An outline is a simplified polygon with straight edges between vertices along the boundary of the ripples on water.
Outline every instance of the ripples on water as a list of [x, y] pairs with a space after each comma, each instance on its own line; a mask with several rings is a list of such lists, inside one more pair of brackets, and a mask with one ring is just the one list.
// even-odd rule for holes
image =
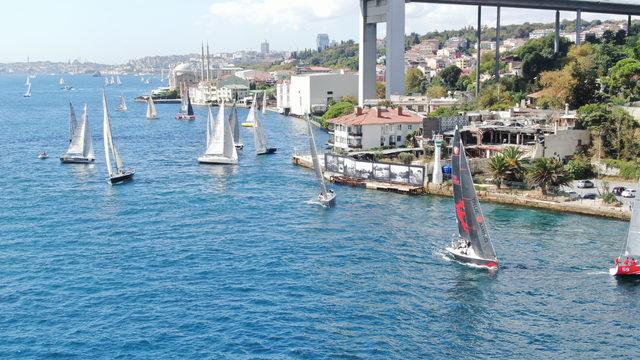
[[[338, 206], [329, 210], [307, 202], [318, 192], [312, 172], [290, 165], [292, 151], [306, 149], [305, 122], [268, 113], [266, 122], [268, 136], [279, 149], [275, 156], [255, 157], [251, 129], [242, 128], [245, 147], [238, 167], [199, 166], [195, 159], [203, 149], [205, 108], [196, 108], [199, 119], [193, 123], [173, 120], [177, 105], [158, 105], [160, 120], [144, 120], [144, 106], [130, 100], [147, 89], [134, 77], [124, 77], [124, 87], [107, 89], [112, 110], [121, 92], [129, 98], [129, 113], [111, 112], [114, 138], [126, 165], [137, 169], [136, 179], [128, 185], [111, 187], [106, 183], [102, 149], [100, 100], [101, 78], [65, 77], [78, 91], [59, 91], [56, 77], [40, 75], [34, 81], [32, 98], [24, 100], [24, 76], [0, 76], [0, 157], [2, 205], [0, 228], [0, 357], [122, 358], [429, 358], [434, 357], [573, 358], [630, 357], [636, 346], [638, 295], [637, 282], [616, 282], [605, 271], [621, 246], [627, 225], [621, 222], [487, 204], [483, 205], [503, 267], [495, 276], [442, 259], [443, 250], [456, 228], [449, 198], [411, 197], [337, 186]], [[78, 110], [87, 101], [98, 161], [89, 166], [60, 165], [56, 158], [67, 143], [67, 102], [70, 98]], [[43, 162], [35, 156], [46, 149], [53, 157]]]

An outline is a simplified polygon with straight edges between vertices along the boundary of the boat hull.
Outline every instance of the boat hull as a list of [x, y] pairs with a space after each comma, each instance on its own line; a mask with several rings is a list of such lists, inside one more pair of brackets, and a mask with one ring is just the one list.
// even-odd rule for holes
[[82, 157], [62, 156], [60, 158], [61, 163], [81, 163], [86, 164], [95, 162], [95, 159], [86, 158]]
[[476, 266], [483, 267], [488, 269], [497, 270], [498, 268], [498, 261], [493, 259], [485, 259], [477, 257], [464, 255], [452, 248], [447, 247], [446, 250], [456, 261], [467, 264], [471, 264]]
[[322, 205], [327, 207], [331, 207], [335, 206], [336, 202], [336, 196], [335, 192], [331, 191], [324, 196], [320, 196], [319, 195], [318, 200]]
[[178, 120], [195, 120], [197, 116], [193, 115], [181, 114], [177, 114], [175, 118]]
[[267, 148], [266, 151], [262, 152], [258, 152], [257, 155], [263, 155], [274, 154], [277, 150], [277, 148]]
[[109, 179], [111, 184], [117, 184], [126, 182], [131, 181], [135, 173], [135, 171], [132, 171], [121, 174], [111, 175]]
[[617, 277], [632, 276], [636, 276], [640, 277], [640, 265], [623, 265], [621, 264], [609, 269], [610, 274]]
[[239, 143], [234, 145], [236, 149], [241, 150], [245, 147], [244, 146], [242, 143]]
[[238, 164], [238, 163], [237, 159], [232, 159], [221, 156], [202, 155], [204, 156], [202, 156], [198, 157], [198, 162], [204, 164], [208, 164], [229, 165], [234, 165]]

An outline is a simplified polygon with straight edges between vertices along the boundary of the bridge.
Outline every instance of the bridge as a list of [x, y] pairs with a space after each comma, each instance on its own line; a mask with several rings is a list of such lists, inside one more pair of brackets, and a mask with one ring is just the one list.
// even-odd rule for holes
[[[360, 0], [359, 76], [359, 102], [362, 107], [366, 99], [376, 99], [376, 82], [375, 71], [377, 55], [376, 42], [377, 24], [386, 22], [386, 97], [393, 95], [402, 95], [404, 91], [405, 0]], [[480, 48], [482, 21], [482, 7], [495, 7], [497, 12], [496, 43], [496, 62], [495, 75], [498, 79], [500, 75], [500, 13], [502, 7], [526, 9], [555, 10], [555, 52], [559, 51], [560, 35], [560, 11], [569, 11], [576, 12], [576, 42], [579, 46], [581, 42], [582, 24], [581, 16], [582, 12], [622, 15], [628, 16], [627, 31], [631, 27], [631, 16], [640, 16], [640, 3], [636, 0], [468, 0], [406, 0], [415, 3], [477, 6], [477, 27], [476, 96], [480, 90]]]

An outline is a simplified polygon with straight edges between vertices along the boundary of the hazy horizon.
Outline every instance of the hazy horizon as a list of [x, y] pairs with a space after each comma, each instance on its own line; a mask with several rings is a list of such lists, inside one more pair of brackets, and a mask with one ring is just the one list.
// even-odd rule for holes
[[[316, 34], [327, 33], [332, 41], [358, 39], [358, 2], [338, 0], [315, 1], [307, 0], [195, 0], [187, 2], [160, 0], [151, 4], [141, 0], [116, 0], [102, 3], [67, 0], [52, 2], [39, 0], [7, 3], [0, 16], [0, 31], [13, 35], [0, 38], [0, 63], [35, 61], [65, 62], [76, 59], [89, 62], [112, 65], [125, 63], [130, 60], [150, 56], [184, 55], [198, 52], [202, 41], [208, 41], [213, 53], [246, 50], [259, 50], [261, 41], [268, 40], [273, 51], [292, 51], [315, 47]], [[406, 32], [424, 33], [435, 30], [452, 30], [475, 25], [476, 7], [467, 6], [408, 3], [406, 11]], [[502, 25], [530, 22], [551, 23], [554, 18], [554, 11], [510, 9], [502, 8]], [[485, 7], [483, 13], [483, 26], [496, 26], [495, 8]], [[585, 20], [627, 19], [623, 15], [583, 14]], [[575, 13], [561, 12], [562, 19], [575, 19]], [[379, 36], [384, 37], [384, 24], [379, 29]]]

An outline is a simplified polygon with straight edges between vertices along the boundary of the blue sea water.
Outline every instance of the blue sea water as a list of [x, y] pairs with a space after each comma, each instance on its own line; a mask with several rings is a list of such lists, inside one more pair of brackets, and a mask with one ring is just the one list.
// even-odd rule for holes
[[[87, 76], [65, 76], [73, 91], [60, 91], [57, 76], [39, 75], [33, 82], [33, 98], [23, 98], [25, 76], [0, 76], [0, 358], [276, 358], [490, 358], [634, 358], [640, 326], [638, 283], [615, 281], [605, 270], [620, 250], [628, 225], [624, 222], [488, 204], [482, 204], [503, 268], [494, 275], [445, 260], [442, 254], [456, 228], [450, 199], [430, 196], [412, 197], [336, 185], [338, 206], [328, 210], [308, 203], [318, 190], [312, 172], [291, 165], [291, 156], [295, 150], [306, 151], [305, 122], [268, 112], [264, 123], [271, 143], [280, 149], [274, 156], [255, 157], [251, 129], [241, 129], [245, 145], [238, 166], [203, 166], [195, 161], [204, 148], [206, 108], [196, 107], [197, 121], [183, 122], [173, 119], [179, 105], [158, 105], [159, 120], [144, 119], [145, 105], [131, 101], [160, 83], [144, 85], [136, 77], [123, 77], [123, 86], [107, 88], [114, 138], [125, 165], [137, 169], [135, 181], [114, 187], [107, 184], [102, 143], [100, 94], [104, 80]], [[87, 102], [97, 159], [95, 165], [61, 165], [57, 159], [68, 142], [68, 100], [80, 111]], [[127, 114], [114, 111], [121, 93], [130, 101]], [[37, 160], [37, 154], [45, 149], [53, 156], [47, 160]], [[318, 130], [317, 141], [326, 141], [326, 135]]]

